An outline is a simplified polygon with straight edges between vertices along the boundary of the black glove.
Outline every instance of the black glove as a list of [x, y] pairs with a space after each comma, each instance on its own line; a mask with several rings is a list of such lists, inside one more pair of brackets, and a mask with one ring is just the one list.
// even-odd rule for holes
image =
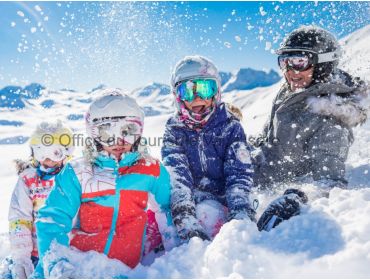
[[261, 135], [255, 136], [250, 136], [248, 139], [248, 143], [252, 145], [253, 147], [257, 148], [262, 146], [266, 141], [266, 137], [260, 134]]
[[200, 229], [191, 229], [193, 230], [182, 229], [182, 230], [178, 232], [178, 235], [182, 241], [187, 241], [194, 237], [198, 237], [202, 239], [203, 241], [207, 240], [210, 241], [210, 239], [206, 232], [199, 228]]
[[255, 219], [256, 212], [254, 209], [250, 208], [245, 211], [230, 211], [227, 218], [227, 221], [230, 221], [234, 219], [239, 220], [246, 219], [244, 218], [249, 218], [252, 222], [256, 222], [256, 217]]
[[279, 224], [284, 220], [288, 220], [292, 217], [300, 214], [300, 209], [302, 204], [305, 204], [309, 201], [305, 193], [299, 190], [295, 189], [288, 189], [284, 192], [283, 196], [271, 202], [258, 221], [257, 224], [259, 231], [263, 230], [268, 231], [275, 227]]
[[194, 231], [189, 231], [188, 234], [188, 238], [189, 240], [194, 237], [198, 237], [204, 241], [206, 240], [209, 241], [211, 240], [208, 235], [204, 232], [199, 230], [192, 230]]

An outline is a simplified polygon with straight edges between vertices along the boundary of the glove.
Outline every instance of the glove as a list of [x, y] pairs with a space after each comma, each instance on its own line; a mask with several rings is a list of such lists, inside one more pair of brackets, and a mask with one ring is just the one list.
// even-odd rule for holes
[[210, 239], [206, 232], [200, 228], [199, 229], [189, 230], [185, 229], [181, 230], [178, 234], [181, 240], [183, 241], [187, 241], [194, 237], [198, 237], [204, 241], [206, 241], [204, 240], [210, 241]]
[[256, 217], [255, 219], [256, 212], [254, 209], [250, 208], [245, 211], [230, 211], [228, 215], [227, 221], [230, 221], [234, 219], [238, 220], [249, 219], [253, 222], [255, 223], [256, 221]]
[[256, 136], [250, 136], [248, 139], [248, 141], [252, 146], [256, 148], [261, 147], [264, 143], [265, 141], [266, 143], [266, 137], [260, 134]]
[[49, 272], [47, 276], [47, 278], [61, 279], [65, 279], [72, 278], [74, 272], [76, 268], [70, 263], [68, 259], [64, 258], [57, 260], [54, 262], [49, 264], [48, 267]]
[[210, 239], [207, 234], [203, 231], [199, 230], [193, 230], [195, 231], [190, 231], [188, 234], [188, 239], [190, 239], [194, 237], [198, 237], [204, 241], [210, 241]]
[[13, 258], [13, 263], [10, 268], [12, 277], [14, 279], [26, 279], [30, 277], [34, 270], [34, 266], [33, 264], [30, 256], [25, 256], [23, 257], [19, 257]]
[[299, 190], [295, 189], [288, 189], [284, 192], [283, 196], [271, 202], [260, 218], [257, 223], [258, 230], [261, 231], [263, 230], [268, 231], [275, 227], [279, 224], [284, 220], [288, 220], [292, 217], [300, 214], [300, 209], [302, 204], [305, 204], [309, 201], [305, 193]]

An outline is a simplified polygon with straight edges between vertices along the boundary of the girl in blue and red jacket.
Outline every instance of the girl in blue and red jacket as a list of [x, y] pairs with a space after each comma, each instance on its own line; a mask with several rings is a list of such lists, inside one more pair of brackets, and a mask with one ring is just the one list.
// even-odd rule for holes
[[200, 56], [188, 56], [179, 62], [175, 67], [171, 80], [172, 89], [177, 107], [177, 113], [167, 121], [162, 150], [163, 162], [170, 174], [172, 183], [172, 189], [171, 208], [173, 220], [180, 238], [185, 241], [196, 235], [205, 240], [214, 237], [224, 223], [235, 218], [240, 219], [246, 217], [254, 221], [255, 212], [249, 201], [249, 194], [253, 185], [252, 181], [253, 169], [244, 131], [238, 118], [227, 105], [221, 102], [221, 83], [217, 68], [210, 60]]
[[[40, 262], [36, 269], [35, 277], [49, 276], [54, 267], [60, 268], [67, 261], [63, 258], [43, 267], [43, 257], [49, 249], [53, 240], [60, 244], [67, 246], [73, 246], [82, 251], [93, 250], [105, 254], [110, 258], [117, 259], [133, 269], [141, 261], [144, 249], [147, 245], [147, 241], [158, 242], [157, 236], [147, 236], [147, 228], [153, 228], [153, 216], [147, 212], [148, 208], [159, 210], [154, 215], [163, 215], [160, 220], [167, 218], [167, 224], [158, 225], [164, 246], [170, 246], [171, 228], [171, 218], [169, 213], [170, 201], [170, 180], [167, 171], [159, 161], [140, 151], [140, 138], [143, 129], [144, 113], [134, 100], [117, 89], [108, 89], [90, 105], [86, 115], [87, 131], [93, 144], [83, 158], [74, 160], [67, 164], [56, 179], [55, 187], [48, 198], [44, 207], [40, 209], [36, 227], [39, 234], [38, 242], [39, 246]], [[73, 272], [68, 264], [69, 268], [63, 278], [71, 277]]]

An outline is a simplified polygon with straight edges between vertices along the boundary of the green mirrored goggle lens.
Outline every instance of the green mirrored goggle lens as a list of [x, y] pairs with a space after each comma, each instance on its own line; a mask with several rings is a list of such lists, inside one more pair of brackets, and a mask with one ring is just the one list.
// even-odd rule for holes
[[177, 86], [176, 92], [178, 96], [182, 101], [186, 101], [191, 102], [195, 99], [196, 95], [203, 99], [210, 99], [214, 97], [217, 93], [218, 91], [217, 83], [215, 80], [209, 79], [198, 79], [196, 80], [190, 80], [182, 82]]

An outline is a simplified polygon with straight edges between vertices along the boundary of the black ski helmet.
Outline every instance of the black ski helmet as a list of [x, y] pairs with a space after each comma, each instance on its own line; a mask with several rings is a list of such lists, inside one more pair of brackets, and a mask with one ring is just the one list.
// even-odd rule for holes
[[317, 56], [316, 60], [318, 64], [314, 64], [313, 83], [325, 82], [336, 69], [341, 52], [341, 49], [337, 40], [330, 32], [316, 26], [310, 25], [312, 26], [303, 26], [294, 30], [286, 37], [284, 39], [280, 47], [276, 52], [279, 55], [291, 52], [307, 52], [312, 53]]

